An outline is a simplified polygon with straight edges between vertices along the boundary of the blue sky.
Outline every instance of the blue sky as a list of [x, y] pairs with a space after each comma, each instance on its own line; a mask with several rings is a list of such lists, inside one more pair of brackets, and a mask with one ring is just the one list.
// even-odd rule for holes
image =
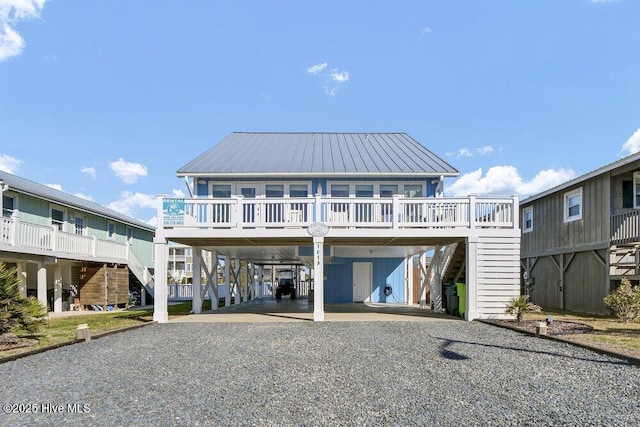
[[182, 194], [186, 189], [175, 171], [233, 131], [283, 131], [406, 132], [461, 171], [461, 178], [448, 180], [445, 195], [530, 195], [640, 150], [640, 0], [454, 1], [262, 1], [0, 0], [0, 169], [84, 197], [146, 221], [155, 221], [155, 194]]

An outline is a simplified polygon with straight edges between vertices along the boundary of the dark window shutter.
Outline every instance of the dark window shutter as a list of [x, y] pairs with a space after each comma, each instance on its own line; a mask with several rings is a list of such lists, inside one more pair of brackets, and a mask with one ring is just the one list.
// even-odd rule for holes
[[633, 208], [634, 206], [633, 181], [622, 181], [622, 190], [623, 208]]

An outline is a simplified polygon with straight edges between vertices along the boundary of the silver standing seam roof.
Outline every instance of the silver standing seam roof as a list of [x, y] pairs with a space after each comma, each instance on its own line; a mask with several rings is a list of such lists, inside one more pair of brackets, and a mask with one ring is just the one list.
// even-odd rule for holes
[[222, 177], [269, 176], [378, 176], [382, 177], [399, 176], [426, 177], [435, 175], [458, 176], [459, 172], [449, 164], [405, 133], [292, 133], [256, 132], [234, 132], [177, 171], [178, 176]]
[[9, 191], [31, 195], [43, 199], [65, 206], [84, 211], [112, 219], [150, 231], [155, 232], [155, 227], [149, 224], [120, 213], [114, 210], [105, 207], [101, 205], [81, 198], [23, 178], [10, 174], [6, 172], [0, 171], [0, 180], [9, 186]]

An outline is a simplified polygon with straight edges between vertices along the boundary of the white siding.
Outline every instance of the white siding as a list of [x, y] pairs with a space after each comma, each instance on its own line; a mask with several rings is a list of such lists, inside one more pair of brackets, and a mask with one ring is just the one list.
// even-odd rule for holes
[[505, 308], [512, 298], [520, 295], [520, 237], [515, 237], [481, 237], [478, 242], [477, 249], [477, 308], [480, 318], [492, 318], [509, 317], [505, 312]]

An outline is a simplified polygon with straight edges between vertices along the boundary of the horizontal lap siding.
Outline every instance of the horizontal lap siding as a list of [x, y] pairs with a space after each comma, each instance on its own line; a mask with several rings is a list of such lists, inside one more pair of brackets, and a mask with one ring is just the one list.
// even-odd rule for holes
[[506, 306], [513, 297], [517, 297], [520, 293], [520, 268], [519, 264], [520, 250], [520, 239], [516, 237], [506, 237], [504, 238], [480, 238], [477, 248], [477, 310], [484, 317], [504, 315]]

